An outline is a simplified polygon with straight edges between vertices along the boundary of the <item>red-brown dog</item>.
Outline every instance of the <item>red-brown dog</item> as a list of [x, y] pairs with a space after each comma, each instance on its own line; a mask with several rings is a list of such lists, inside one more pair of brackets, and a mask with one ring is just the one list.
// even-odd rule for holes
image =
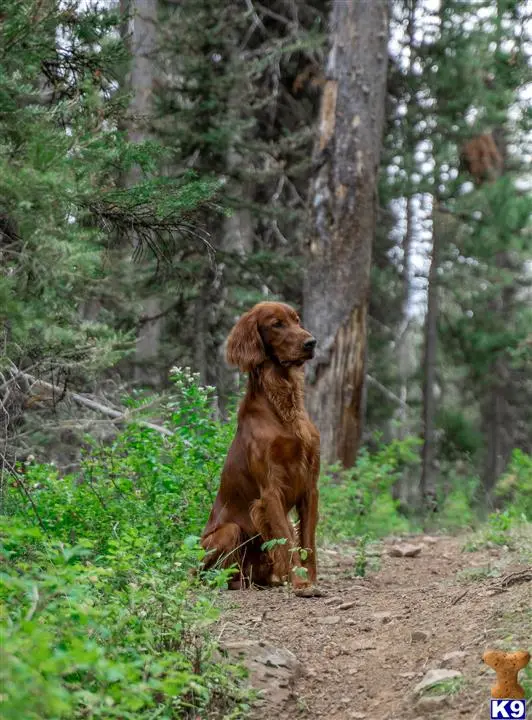
[[[237, 432], [229, 451], [222, 473], [220, 487], [202, 538], [202, 545], [208, 551], [204, 568], [238, 566], [239, 571], [230, 584], [233, 589], [249, 584], [268, 585], [290, 576], [294, 587], [307, 595], [316, 579], [315, 531], [318, 517], [319, 433], [305, 412], [303, 396], [303, 364], [313, 357], [316, 341], [301, 325], [296, 312], [286, 304], [262, 301], [241, 317], [228, 338], [227, 357], [229, 363], [248, 373], [247, 392], [239, 410]], [[294, 538], [294, 528], [288, 517], [291, 508], [296, 508], [299, 518], [299, 538]], [[266, 551], [261, 550], [264, 541], [279, 540]]]

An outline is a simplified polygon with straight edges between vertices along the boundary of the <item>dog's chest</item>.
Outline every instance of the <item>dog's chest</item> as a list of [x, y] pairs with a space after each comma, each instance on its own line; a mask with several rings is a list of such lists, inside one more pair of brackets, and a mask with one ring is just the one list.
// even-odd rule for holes
[[304, 489], [310, 480], [311, 468], [313, 468], [318, 454], [319, 444], [316, 432], [312, 432], [312, 427], [307, 423], [295, 423], [284, 431], [276, 440], [273, 449], [273, 461], [284, 468], [289, 486], [297, 493], [299, 488]]

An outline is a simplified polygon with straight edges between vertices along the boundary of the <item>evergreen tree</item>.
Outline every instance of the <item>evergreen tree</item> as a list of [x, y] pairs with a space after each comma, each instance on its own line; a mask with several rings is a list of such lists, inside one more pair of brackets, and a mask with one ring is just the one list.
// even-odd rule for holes
[[[87, 388], [94, 377], [115, 363], [129, 347], [134, 326], [130, 318], [120, 323], [120, 297], [130, 297], [135, 278], [133, 264], [127, 273], [116, 272], [111, 259], [118, 235], [134, 228], [140, 250], [146, 244], [158, 253], [183, 242], [183, 232], [188, 233], [197, 213], [214, 202], [218, 182], [183, 176], [177, 180], [155, 179], [145, 175], [157, 164], [161, 149], [152, 143], [130, 143], [121, 129], [127, 100], [119, 85], [128, 58], [117, 32], [120, 19], [115, 9], [91, 5], [9, 1], [0, 26], [0, 203], [1, 231], [0, 310], [2, 349], [0, 385], [2, 433], [7, 437], [14, 431], [28, 407], [41, 408], [41, 400], [57, 403], [67, 386]], [[28, 376], [49, 380], [59, 392], [37, 398], [28, 385]], [[141, 169], [137, 184], [122, 189], [118, 179], [134, 165]]]

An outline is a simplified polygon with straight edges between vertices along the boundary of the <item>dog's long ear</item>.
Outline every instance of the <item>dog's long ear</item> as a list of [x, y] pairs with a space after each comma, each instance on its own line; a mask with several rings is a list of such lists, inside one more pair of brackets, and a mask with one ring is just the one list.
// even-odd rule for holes
[[256, 314], [252, 310], [243, 315], [234, 327], [228, 337], [226, 355], [228, 363], [237, 367], [243, 372], [248, 372], [263, 363], [266, 359], [266, 355], [263, 342], [259, 332]]

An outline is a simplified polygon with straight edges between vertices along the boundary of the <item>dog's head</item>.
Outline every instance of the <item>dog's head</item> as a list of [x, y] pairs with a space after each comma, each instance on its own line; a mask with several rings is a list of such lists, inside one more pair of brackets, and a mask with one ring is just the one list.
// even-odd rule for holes
[[293, 308], [283, 303], [273, 302], [260, 302], [241, 317], [229, 335], [227, 346], [227, 359], [229, 364], [237, 366], [242, 372], [248, 372], [269, 360], [284, 367], [293, 366], [300, 366], [307, 360], [312, 359], [317, 342], [310, 333], [301, 326], [299, 317]]

